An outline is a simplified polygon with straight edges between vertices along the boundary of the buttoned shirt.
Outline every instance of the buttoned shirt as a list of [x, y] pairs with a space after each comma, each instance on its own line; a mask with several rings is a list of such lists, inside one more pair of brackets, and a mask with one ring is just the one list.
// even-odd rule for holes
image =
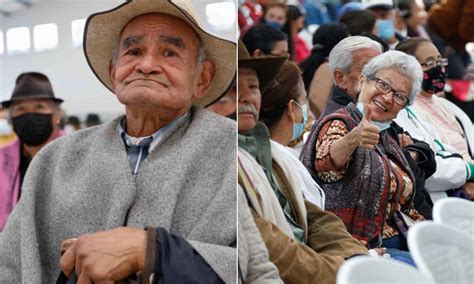
[[134, 137], [127, 134], [125, 130], [126, 128], [126, 116], [123, 117], [118, 125], [118, 132], [126, 148], [128, 160], [131, 168], [131, 173], [134, 175], [138, 174], [141, 163], [145, 160], [148, 155], [169, 132], [181, 121], [185, 119], [189, 115], [189, 111], [187, 113], [175, 119], [149, 136], [141, 137]]

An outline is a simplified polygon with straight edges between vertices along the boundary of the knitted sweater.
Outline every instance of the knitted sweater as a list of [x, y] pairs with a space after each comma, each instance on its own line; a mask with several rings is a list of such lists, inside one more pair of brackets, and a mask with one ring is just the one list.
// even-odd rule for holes
[[50, 143], [35, 156], [26, 175], [20, 200], [0, 237], [0, 283], [54, 283], [60, 271], [59, 262], [60, 256], [59, 247], [62, 240], [94, 232], [106, 230], [121, 226], [143, 227], [148, 226], [161, 226], [171, 233], [184, 237], [208, 263], [224, 282], [236, 282], [235, 262], [236, 250], [232, 246], [236, 240], [236, 199], [235, 186], [236, 174], [235, 123], [199, 108], [192, 108], [190, 117], [179, 123], [158, 144], [143, 163], [137, 176], [131, 174], [124, 146], [117, 132], [119, 118], [105, 125], [80, 131]]

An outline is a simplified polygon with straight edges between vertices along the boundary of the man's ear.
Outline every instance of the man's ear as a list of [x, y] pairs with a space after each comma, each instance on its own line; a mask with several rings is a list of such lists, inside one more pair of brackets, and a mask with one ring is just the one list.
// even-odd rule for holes
[[64, 114], [63, 110], [61, 109], [59, 105], [56, 105], [52, 115], [52, 122], [54, 127], [59, 127], [62, 118]]
[[262, 50], [258, 49], [255, 49], [252, 55], [252, 57], [264, 57], [265, 55], [265, 54]]
[[335, 69], [333, 73], [333, 77], [335, 82], [337, 86], [343, 90], [347, 90], [347, 87], [344, 74], [341, 70], [337, 69]]
[[113, 62], [113, 59], [111, 59], [109, 63], [109, 78], [112, 83], [112, 85], [115, 85], [115, 66]]
[[360, 93], [362, 89], [362, 87], [365, 82], [366, 77], [362, 74], [361, 74], [359, 78], [357, 89], [358, 92]]
[[213, 63], [207, 60], [202, 63], [201, 69], [199, 75], [197, 87], [196, 91], [194, 95], [195, 99], [200, 99], [207, 94], [215, 75], [215, 67]]

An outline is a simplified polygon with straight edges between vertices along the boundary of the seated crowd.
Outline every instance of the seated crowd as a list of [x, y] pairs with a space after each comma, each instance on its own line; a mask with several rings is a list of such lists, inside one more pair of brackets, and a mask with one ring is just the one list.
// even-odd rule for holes
[[[451, 60], [439, 44], [454, 45], [451, 38], [446, 38], [436, 23], [448, 8], [444, 2], [430, 8], [429, 14], [422, 1], [403, 1], [398, 9], [391, 0], [363, 0], [361, 4], [352, 2], [343, 6], [334, 22], [319, 23], [311, 42], [303, 39], [304, 33], [293, 27], [291, 10], [298, 9], [303, 21], [313, 7], [312, 0], [289, 4], [284, 1], [243, 1], [238, 12], [241, 20], [255, 5], [262, 7], [262, 14], [241, 25], [238, 60], [238, 173], [239, 195], [239, 210], [249, 210], [263, 242], [258, 245], [268, 250], [268, 259], [276, 268], [283, 283], [335, 283], [338, 269], [345, 260], [359, 255], [386, 256], [416, 266], [407, 244], [407, 234], [413, 224], [432, 219], [433, 203], [442, 198], [453, 197], [474, 200], [474, 139], [466, 128], [473, 128], [472, 122], [462, 125], [458, 117], [464, 113], [445, 98], [444, 88], [457, 78], [448, 77]], [[245, 271], [254, 276], [241, 279], [252, 283], [258, 273], [255, 262], [243, 263], [239, 253], [239, 266], [246, 265]], [[463, 57], [467, 50], [455, 49], [453, 68], [468, 67], [469, 62], [456, 60]], [[474, 42], [474, 32], [469, 37], [459, 36]], [[258, 280], [266, 279], [263, 272]]]
[[[474, 199], [474, 143], [472, 117], [468, 123], [460, 118], [472, 115], [447, 99], [460, 97], [455, 87], [464, 82], [470, 62], [463, 44], [474, 40], [474, 30], [467, 31], [461, 12], [448, 1], [426, 7], [422, 0], [400, 0], [397, 7], [392, 0], [364, 0], [337, 6], [323, 5], [318, 1], [246, 0], [238, 2], [239, 39], [237, 45], [208, 33], [193, 20], [192, 4], [175, 7], [166, 1], [132, 1], [104, 14], [93, 14], [84, 31], [90, 45], [84, 51], [97, 78], [115, 93], [127, 114], [105, 124], [74, 133], [80, 126], [78, 118], [65, 119], [48, 77], [36, 71], [19, 74], [11, 98], [1, 103], [0, 116], [0, 280], [47, 283], [76, 276], [80, 283], [114, 283], [119, 280], [170, 283], [335, 283], [339, 269], [346, 260], [360, 256], [389, 257], [416, 267], [406, 239], [412, 225], [433, 219], [433, 203], [442, 198]], [[454, 17], [453, 10], [460, 15], [455, 25], [460, 33], [449, 37], [439, 21]], [[94, 113], [87, 118], [87, 127], [101, 122]], [[121, 24], [111, 20], [118, 12], [128, 16]], [[113, 21], [115, 35], [99, 26]], [[155, 53], [153, 38], [158, 35], [158, 44], [164, 53]], [[318, 25], [311, 38], [307, 25]], [[161, 75], [172, 78], [157, 84]], [[164, 68], [156, 64], [163, 55]], [[133, 252], [117, 261], [122, 252]], [[231, 59], [237, 47], [237, 63]], [[233, 220], [238, 205], [237, 227]], [[238, 270], [233, 266], [238, 252]], [[100, 51], [107, 48], [107, 59]]]

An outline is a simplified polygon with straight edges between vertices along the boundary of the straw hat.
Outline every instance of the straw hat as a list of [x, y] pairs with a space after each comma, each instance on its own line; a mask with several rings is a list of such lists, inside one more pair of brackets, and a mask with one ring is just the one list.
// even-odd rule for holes
[[283, 64], [287, 59], [287, 57], [264, 57], [252, 58], [249, 53], [243, 42], [239, 38], [238, 45], [238, 64], [239, 68], [244, 67], [252, 68], [256, 71], [259, 82], [259, 87], [261, 94], [269, 86], [278, 73]]
[[57, 103], [62, 103], [63, 100], [55, 97], [53, 91], [51, 84], [47, 76], [41, 73], [37, 72], [27, 72], [19, 75], [16, 80], [16, 84], [10, 100], [5, 101], [1, 102], [2, 107], [8, 108], [14, 101], [29, 99], [49, 99]]
[[89, 65], [94, 73], [103, 84], [113, 92], [113, 86], [109, 77], [109, 64], [115, 48], [118, 43], [121, 32], [128, 22], [139, 15], [151, 13], [160, 13], [170, 15], [179, 18], [188, 24], [198, 35], [204, 45], [207, 59], [213, 62], [215, 66], [215, 75], [208, 92], [204, 97], [195, 102], [197, 105], [206, 106], [216, 101], [225, 94], [230, 87], [235, 76], [236, 71], [235, 52], [235, 43], [212, 35], [204, 30], [204, 26], [198, 20], [197, 14], [192, 5], [190, 0], [133, 0], [125, 3], [113, 9], [106, 11], [93, 14], [88, 18], [85, 25], [84, 40], [84, 52]]

